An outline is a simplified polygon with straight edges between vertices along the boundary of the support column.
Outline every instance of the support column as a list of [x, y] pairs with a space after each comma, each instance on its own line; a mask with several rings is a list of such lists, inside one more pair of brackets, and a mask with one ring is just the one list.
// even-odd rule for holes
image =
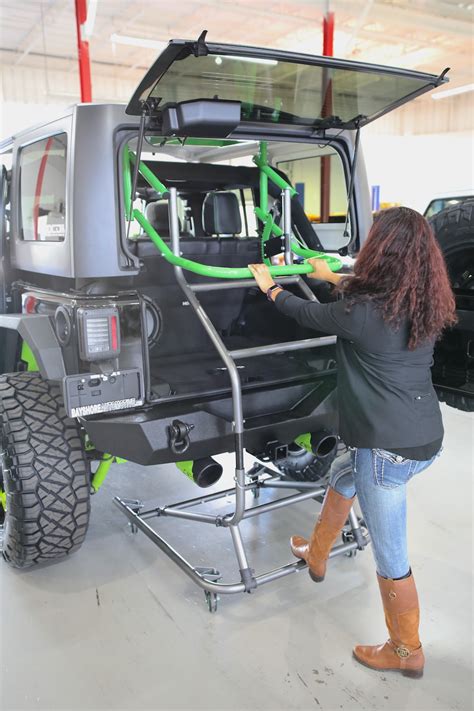
[[[331, 160], [330, 156], [323, 156], [321, 159], [320, 182], [320, 222], [325, 223], [329, 221], [330, 207], [330, 177]], [[327, 4], [327, 10], [323, 20], [323, 56], [333, 56], [334, 36], [334, 13], [329, 11], [329, 1]], [[323, 118], [332, 114], [332, 81], [328, 73], [329, 70], [323, 70], [322, 97], [322, 116]]]
[[87, 0], [75, 0], [75, 10], [78, 54], [79, 72], [81, 96], [81, 102], [86, 103], [92, 102], [92, 91], [90, 66], [89, 47], [88, 41], [82, 39], [82, 29], [87, 19]]

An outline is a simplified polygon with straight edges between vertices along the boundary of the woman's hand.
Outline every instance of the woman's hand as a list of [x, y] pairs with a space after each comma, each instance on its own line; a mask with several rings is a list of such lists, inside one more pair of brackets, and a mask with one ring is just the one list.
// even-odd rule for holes
[[310, 278], [322, 280], [334, 283], [334, 274], [329, 267], [327, 262], [323, 259], [319, 258], [311, 258], [306, 261], [313, 267], [313, 271], [307, 275]]
[[256, 264], [249, 264], [248, 267], [255, 279], [259, 287], [263, 293], [266, 293], [269, 288], [275, 284], [274, 280], [270, 273], [267, 265], [260, 263]]

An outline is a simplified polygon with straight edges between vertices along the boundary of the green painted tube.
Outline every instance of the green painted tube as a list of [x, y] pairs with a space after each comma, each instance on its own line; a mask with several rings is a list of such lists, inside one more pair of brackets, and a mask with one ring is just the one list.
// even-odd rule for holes
[[262, 174], [263, 173], [274, 183], [283, 190], [290, 188], [292, 198], [298, 192], [272, 168], [267, 164], [263, 163], [260, 157], [254, 157], [254, 161], [257, 166], [260, 170]]
[[115, 461], [115, 457], [112, 455], [104, 455], [105, 458], [101, 460], [96, 471], [93, 476], [91, 484], [93, 491], [96, 492], [100, 489], [109, 471], [111, 466]]
[[327, 255], [323, 253], [306, 248], [301, 247], [296, 241], [293, 241], [291, 247], [293, 252], [297, 255], [306, 259], [313, 258], [324, 258], [328, 263], [332, 271], [338, 271], [342, 267], [342, 263], [338, 258], [331, 255]]
[[[169, 190], [154, 174], [141, 160], [139, 166], [139, 171], [140, 173], [150, 185], [153, 188], [162, 195], [168, 194]], [[131, 151], [129, 151], [129, 156], [131, 161], [135, 163], [136, 158], [135, 154]]]
[[6, 492], [2, 489], [0, 489], [0, 506], [3, 510], [5, 513], [7, 508], [7, 502], [6, 504], [7, 499], [6, 496]]
[[266, 213], [259, 207], [255, 207], [254, 211], [259, 220], [261, 220], [264, 224], [264, 231], [269, 223], [271, 226], [270, 230], [274, 235], [279, 237], [283, 235], [283, 231], [279, 226], [275, 224], [271, 217], [270, 213]]
[[[183, 257], [175, 255], [152, 226], [143, 214], [139, 210], [135, 209], [133, 215], [151, 239], [161, 254], [168, 262], [199, 275], [213, 278], [226, 279], [236, 279], [253, 278], [252, 274], [248, 268], [240, 268], [222, 267], [207, 265], [187, 259]], [[306, 263], [302, 264], [282, 265], [269, 267], [270, 274], [275, 277], [310, 273], [312, 269], [311, 265]], [[331, 269], [340, 268], [339, 260], [323, 255], [328, 262]]]
[[132, 181], [130, 163], [130, 151], [127, 145], [124, 150], [123, 163], [123, 178], [124, 182], [123, 186], [124, 194], [125, 214], [128, 221], [130, 220], [131, 212], [131, 203]]
[[[265, 172], [261, 170], [260, 173], [260, 209], [264, 214], [268, 213], [268, 176]], [[254, 158], [254, 162], [258, 165], [261, 164], [266, 166], [267, 160], [267, 143], [263, 141], [260, 144], [260, 155]]]

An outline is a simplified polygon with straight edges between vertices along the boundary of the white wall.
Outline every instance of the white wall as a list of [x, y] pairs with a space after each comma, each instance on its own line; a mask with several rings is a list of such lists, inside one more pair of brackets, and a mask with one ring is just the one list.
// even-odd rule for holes
[[407, 135], [403, 136], [367, 134], [362, 130], [361, 139], [368, 175], [369, 185], [380, 185], [380, 202], [393, 202], [408, 206], [423, 212], [432, 197], [444, 193], [450, 193], [474, 188], [474, 145], [472, 133], [468, 132], [422, 135]]

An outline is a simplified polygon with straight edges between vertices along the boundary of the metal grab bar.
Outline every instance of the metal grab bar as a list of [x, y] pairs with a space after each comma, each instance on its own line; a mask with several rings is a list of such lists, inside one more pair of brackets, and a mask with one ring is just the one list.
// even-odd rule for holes
[[[254, 278], [249, 279], [243, 279], [236, 281], [228, 281], [208, 282], [189, 284], [189, 286], [194, 292], [209, 291], [220, 289], [230, 289], [248, 287], [256, 287], [257, 285]], [[300, 280], [300, 276], [282, 276], [277, 280], [282, 284], [299, 284]]]
[[267, 345], [233, 350], [229, 351], [229, 355], [234, 359], [238, 359], [250, 357], [255, 357], [283, 352], [294, 351], [309, 348], [316, 348], [334, 344], [337, 340], [335, 336], [327, 336], [318, 338], [306, 339], [301, 341], [291, 342], [293, 341]]

